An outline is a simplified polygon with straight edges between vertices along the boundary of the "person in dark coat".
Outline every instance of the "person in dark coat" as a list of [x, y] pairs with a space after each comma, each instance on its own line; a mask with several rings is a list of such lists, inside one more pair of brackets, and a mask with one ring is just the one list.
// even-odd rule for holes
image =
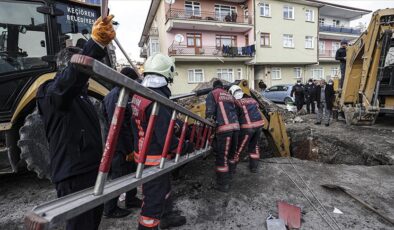
[[307, 112], [308, 114], [312, 112], [314, 115], [315, 111], [315, 100], [316, 90], [316, 86], [311, 78], [310, 80], [309, 78], [308, 83], [305, 87], [305, 97]]
[[[124, 117], [117, 144], [115, 153], [113, 157], [110, 172], [109, 174], [111, 179], [115, 179], [136, 171], [136, 165], [134, 161], [127, 161], [128, 155], [132, 153], [134, 149], [133, 146], [133, 138], [131, 124], [131, 98], [129, 98], [128, 105], [125, 109]], [[103, 100], [104, 113], [108, 127], [110, 126], [120, 92], [120, 87], [116, 86], [107, 94]], [[128, 215], [132, 212], [117, 206], [118, 197], [113, 199], [106, 202], [104, 206], [104, 217], [111, 218], [120, 218]], [[136, 197], [137, 190], [136, 188], [126, 193], [125, 202], [125, 206], [127, 209], [132, 208], [137, 208], [141, 207], [142, 201]], [[126, 67], [121, 70], [122, 74], [134, 80], [137, 80], [139, 76], [131, 67]]]
[[216, 189], [222, 192], [228, 192], [230, 188], [230, 174], [232, 169], [229, 160], [234, 158], [238, 142], [238, 136], [240, 128], [234, 99], [232, 95], [225, 90], [223, 84], [220, 80], [213, 81], [213, 90], [207, 95], [206, 102], [206, 109], [205, 113], [207, 118], [213, 123], [217, 125], [216, 130], [216, 159], [215, 163], [216, 167], [217, 184]]
[[[143, 204], [141, 208], [138, 230], [155, 230], [181, 226], [186, 223], [186, 218], [177, 212], [172, 210], [171, 187], [170, 173], [166, 173], [154, 179], [144, 183], [142, 187], [143, 197]], [[169, 56], [158, 53], [149, 57], [144, 65], [144, 79], [141, 85], [152, 90], [166, 98], [170, 98], [171, 94], [168, 84], [173, 81], [175, 73], [175, 65]], [[142, 163], [140, 152], [142, 149], [150, 116], [154, 110], [155, 103], [141, 95], [134, 94], [131, 103], [132, 113], [132, 128], [134, 137], [134, 145], [135, 151], [134, 158], [137, 163]], [[146, 153], [146, 157], [145, 166], [158, 166], [160, 163], [165, 140], [172, 115], [172, 110], [166, 106], [160, 105], [157, 115], [148, 151]], [[179, 144], [179, 140], [173, 133], [169, 149], [170, 153], [174, 153]], [[183, 153], [189, 153], [194, 151], [194, 145], [187, 141], [183, 143], [182, 150]]]
[[301, 82], [300, 78], [295, 85], [293, 87], [291, 93], [291, 97], [295, 96], [295, 103], [297, 108], [297, 112], [299, 112], [302, 108], [304, 104], [304, 87], [301, 83]]
[[260, 80], [258, 84], [259, 88], [260, 88], [261, 92], [264, 92], [267, 87], [267, 86], [264, 82], [263, 80]]
[[[106, 55], [106, 46], [115, 38], [115, 32], [112, 26], [112, 14], [105, 20], [98, 19], [95, 23], [92, 30], [92, 39], [89, 39], [81, 50], [76, 47], [67, 48], [60, 52], [58, 56], [57, 63], [59, 68], [58, 72], [53, 80], [49, 80], [40, 86], [37, 93], [37, 100], [38, 110], [43, 119], [46, 132], [46, 136], [49, 143], [51, 180], [56, 186], [57, 196], [62, 197], [81, 190], [94, 186], [96, 179], [103, 151], [100, 125], [98, 115], [92, 103], [89, 99], [87, 94], [89, 75], [79, 71], [74, 65], [69, 64], [72, 55], [78, 52], [83, 55], [91, 57], [98, 60], [102, 60]], [[102, 205], [68, 220], [66, 230], [90, 229], [98, 229], [101, 219], [103, 207]]]
[[327, 85], [325, 81], [325, 80], [321, 80], [319, 85], [317, 86], [316, 91], [316, 96], [318, 110], [317, 117], [317, 122], [314, 124], [320, 125], [323, 119], [325, 126], [329, 126], [330, 119], [334, 101], [335, 99], [335, 93], [333, 87], [333, 83], [331, 79]]
[[339, 61], [340, 61], [341, 78], [340, 83], [340, 88], [342, 89], [345, 77], [346, 63], [346, 49], [348, 45], [347, 39], [346, 41], [345, 39], [341, 41], [341, 48], [338, 49], [336, 53], [335, 59]]

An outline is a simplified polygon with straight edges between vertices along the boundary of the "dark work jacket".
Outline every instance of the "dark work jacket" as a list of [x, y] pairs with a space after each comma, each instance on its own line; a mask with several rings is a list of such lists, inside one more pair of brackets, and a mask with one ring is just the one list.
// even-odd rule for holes
[[[138, 95], [134, 95], [131, 102], [132, 114], [132, 127], [134, 139], [135, 157], [135, 161], [139, 164], [142, 160], [140, 158], [139, 151], [141, 151], [146, 133], [149, 119], [153, 108], [153, 102]], [[147, 152], [145, 165], [156, 165], [160, 164], [161, 156], [163, 149], [172, 114], [171, 110], [167, 107], [163, 106], [159, 106], [159, 110], [153, 130], [153, 134]], [[157, 88], [150, 88], [150, 89], [167, 98], [171, 97], [171, 92], [167, 86]], [[169, 150], [171, 152], [175, 152], [179, 142], [179, 139], [173, 134]], [[182, 149], [185, 150], [185, 142]]]
[[291, 94], [291, 96], [292, 98], [294, 94], [295, 99], [298, 100], [299, 100], [303, 102], [304, 100], [304, 87], [301, 83], [301, 85], [295, 84], [292, 89]]
[[[97, 171], [100, 163], [102, 152], [102, 143], [100, 125], [97, 113], [93, 105], [88, 98], [86, 88], [89, 77], [90, 76], [77, 70], [71, 63], [67, 68], [57, 74], [53, 80], [48, 80], [38, 89], [37, 96], [37, 101], [39, 112], [43, 118], [45, 126], [46, 134], [49, 144], [51, 167], [51, 176], [52, 182], [56, 183], [73, 176], [93, 171]], [[85, 45], [81, 54], [98, 59], [104, 58], [106, 52], [91, 39]]]
[[314, 101], [315, 101], [316, 91], [316, 85], [312, 83], [311, 85], [307, 84], [304, 86], [305, 92], [305, 96], [306, 100], [311, 102]]
[[340, 61], [342, 63], [340, 64], [345, 63], [346, 63], [346, 58], [345, 60], [346, 54], [346, 48], [341, 48], [343, 47], [339, 48], [336, 52], [336, 54], [335, 59]]
[[214, 88], [208, 95], [206, 99], [206, 111], [205, 113], [207, 118], [212, 118], [216, 120], [217, 126], [216, 133], [223, 133], [232, 131], [240, 129], [236, 110], [235, 105], [235, 101], [234, 97], [222, 88]]
[[[133, 151], [133, 140], [131, 124], [131, 98], [129, 98], [127, 105], [125, 109], [124, 117], [123, 121], [118, 138], [117, 146], [115, 151], [125, 156]], [[108, 127], [110, 126], [114, 113], [119, 96], [120, 91], [120, 87], [114, 87], [106, 96], [103, 100], [104, 112], [105, 117], [107, 121]]]
[[238, 116], [241, 129], [248, 129], [259, 128], [263, 126], [264, 124], [261, 113], [259, 109], [259, 105], [257, 101], [254, 99], [250, 97], [246, 97], [239, 99], [235, 100], [235, 103], [237, 107]]
[[[332, 110], [334, 101], [335, 99], [335, 93], [332, 85], [326, 84], [325, 93], [325, 99], [327, 107], [327, 109]], [[317, 86], [316, 87], [316, 92], [315, 97], [317, 102], [317, 106], [319, 107], [321, 102], [320, 103], [321, 93], [321, 86], [319, 85]]]

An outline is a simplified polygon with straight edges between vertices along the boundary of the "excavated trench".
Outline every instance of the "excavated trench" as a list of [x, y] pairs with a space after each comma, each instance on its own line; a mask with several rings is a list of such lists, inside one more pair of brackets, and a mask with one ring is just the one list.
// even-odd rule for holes
[[371, 129], [362, 127], [355, 127], [349, 128], [339, 123], [336, 127], [324, 127], [305, 124], [290, 124], [288, 127], [289, 136], [291, 140], [291, 153], [293, 157], [301, 159], [333, 164], [362, 165], [370, 166], [381, 165], [393, 165], [394, 161], [394, 155], [393, 151], [394, 147], [393, 138], [394, 134], [392, 130]]

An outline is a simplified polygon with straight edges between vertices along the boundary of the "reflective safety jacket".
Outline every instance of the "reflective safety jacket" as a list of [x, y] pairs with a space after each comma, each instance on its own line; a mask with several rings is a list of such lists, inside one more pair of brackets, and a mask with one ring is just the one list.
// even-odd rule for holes
[[[131, 102], [132, 114], [132, 124], [133, 136], [138, 138], [134, 138], [134, 146], [135, 150], [134, 155], [136, 163], [142, 163], [143, 159], [140, 159], [139, 151], [141, 151], [145, 138], [148, 124], [151, 113], [152, 113], [153, 105], [152, 101], [138, 95], [134, 95]], [[153, 134], [147, 151], [145, 165], [160, 165], [161, 156], [170, 122], [172, 113], [170, 109], [164, 106], [159, 106], [159, 111], [157, 115], [155, 124], [153, 128]], [[160, 88], [149, 88], [167, 98], [169, 98], [171, 94], [169, 87], [165, 86]], [[177, 137], [173, 134], [169, 150], [171, 152], [175, 152], [179, 141]]]
[[241, 129], [246, 129], [259, 128], [263, 126], [264, 124], [261, 113], [259, 110], [259, 106], [257, 101], [254, 99], [250, 97], [245, 97], [234, 101], [236, 105], [238, 111], [239, 121]]
[[223, 133], [241, 129], [240, 128], [238, 121], [237, 111], [236, 111], [234, 99], [232, 95], [222, 88], [216, 88], [211, 91], [208, 95], [206, 99], [206, 117], [215, 119], [217, 126], [216, 133]]

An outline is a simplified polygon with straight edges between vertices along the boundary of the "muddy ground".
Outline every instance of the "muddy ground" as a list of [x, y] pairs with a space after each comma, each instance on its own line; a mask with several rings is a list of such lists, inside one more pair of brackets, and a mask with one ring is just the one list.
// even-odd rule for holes
[[[366, 201], [394, 219], [394, 166], [381, 164], [392, 164], [394, 160], [394, 124], [380, 123], [373, 127], [346, 127], [342, 121], [332, 123], [330, 127], [313, 125], [314, 115], [301, 116], [303, 122], [299, 123], [288, 122], [287, 127], [293, 142], [292, 149], [297, 153], [304, 153], [295, 156], [309, 161], [293, 159], [295, 170], [287, 159], [271, 158], [261, 160], [261, 168], [257, 174], [248, 173], [247, 162], [241, 162], [236, 176], [233, 181], [231, 193], [225, 194], [213, 190], [215, 175], [213, 169], [214, 161], [213, 156], [193, 162], [181, 171], [182, 178], [174, 181], [173, 191], [176, 198], [175, 205], [187, 218], [188, 224], [178, 229], [266, 229], [266, 218], [270, 213], [277, 217], [277, 201], [282, 200], [302, 208], [302, 229], [331, 229], [284, 172], [288, 173], [306, 195], [328, 220], [328, 217], [296, 173], [299, 173], [329, 213], [342, 229], [394, 229], [385, 220], [370, 211], [342, 192], [326, 190], [319, 185], [326, 183], [333, 183], [345, 186]], [[38, 180], [33, 173], [22, 173], [17, 175], [4, 175], [0, 177], [0, 229], [23, 229], [22, 220], [24, 213], [39, 204], [55, 198], [54, 187], [46, 180]], [[136, 217], [139, 210], [134, 210], [130, 216], [120, 220], [102, 219], [101, 229], [136, 229]], [[338, 208], [343, 214], [332, 214], [334, 207]], [[331, 219], [330, 224], [335, 225]]]

